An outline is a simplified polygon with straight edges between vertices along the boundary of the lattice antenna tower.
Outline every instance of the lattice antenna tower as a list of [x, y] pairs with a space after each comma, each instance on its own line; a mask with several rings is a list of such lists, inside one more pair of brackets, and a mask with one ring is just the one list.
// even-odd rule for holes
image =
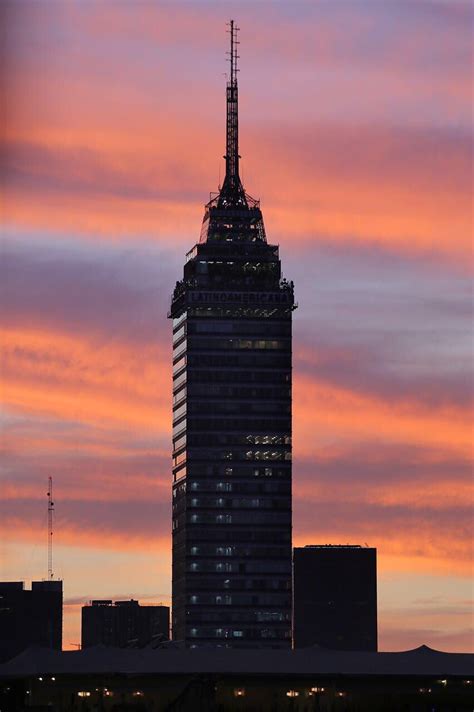
[[230, 66], [230, 72], [227, 83], [227, 115], [226, 138], [226, 174], [224, 182], [224, 187], [231, 192], [238, 192], [242, 190], [240, 182], [239, 171], [238, 130], [238, 86], [237, 82], [238, 62], [240, 55], [238, 55], [238, 46], [240, 43], [237, 38], [238, 34], [240, 28], [235, 25], [234, 20], [230, 20], [228, 24], [229, 29], [227, 30], [230, 35], [230, 49], [227, 53]]
[[48, 580], [53, 580], [53, 518], [54, 512], [53, 489], [52, 477], [48, 477], [48, 490], [47, 494], [48, 500]]

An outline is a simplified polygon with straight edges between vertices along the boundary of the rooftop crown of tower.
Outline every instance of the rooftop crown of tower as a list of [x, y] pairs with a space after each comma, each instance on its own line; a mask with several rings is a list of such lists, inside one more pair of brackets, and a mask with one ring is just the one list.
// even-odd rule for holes
[[237, 50], [239, 43], [237, 36], [239, 29], [231, 19], [229, 23], [230, 45], [229, 57], [230, 71], [226, 88], [226, 152], [225, 156], [226, 168], [224, 181], [217, 194], [212, 195], [211, 199], [207, 205], [201, 232], [200, 242], [266, 242], [264, 224], [259, 202], [246, 193], [239, 175], [238, 108], [238, 99], [237, 64], [239, 57]]

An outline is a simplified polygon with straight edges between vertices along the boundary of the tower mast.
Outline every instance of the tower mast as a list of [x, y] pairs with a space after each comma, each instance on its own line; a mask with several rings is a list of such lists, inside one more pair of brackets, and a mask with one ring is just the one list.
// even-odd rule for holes
[[52, 498], [53, 492], [52, 477], [48, 477], [48, 490], [47, 494], [48, 498], [48, 580], [53, 580], [53, 525], [54, 503]]
[[226, 93], [226, 172], [221, 194], [225, 204], [247, 205], [245, 195], [239, 174], [238, 115], [238, 90], [237, 75], [238, 69], [237, 65], [239, 57], [237, 50], [239, 42], [237, 36], [239, 29], [231, 19], [229, 23], [230, 45], [229, 59], [230, 65], [230, 74], [227, 82]]

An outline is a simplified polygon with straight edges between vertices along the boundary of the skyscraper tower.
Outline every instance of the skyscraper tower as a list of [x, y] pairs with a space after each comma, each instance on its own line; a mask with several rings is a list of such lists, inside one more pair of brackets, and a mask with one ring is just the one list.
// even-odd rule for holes
[[237, 27], [230, 21], [230, 73], [227, 80], [226, 171], [223, 185], [206, 205], [199, 242], [187, 253], [183, 279], [176, 283], [169, 316], [173, 319], [173, 541], [172, 606], [173, 638], [190, 646], [219, 645], [229, 647], [290, 647], [291, 640], [291, 323], [294, 304], [293, 284], [282, 278], [278, 246], [267, 244], [260, 203], [245, 192], [239, 174], [237, 59]]

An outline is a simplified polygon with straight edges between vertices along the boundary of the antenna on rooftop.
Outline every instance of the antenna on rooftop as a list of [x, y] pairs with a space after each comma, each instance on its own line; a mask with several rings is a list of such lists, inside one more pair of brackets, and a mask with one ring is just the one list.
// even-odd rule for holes
[[230, 49], [227, 53], [230, 66], [230, 71], [227, 76], [226, 97], [226, 152], [225, 156], [226, 170], [224, 181], [221, 190], [221, 206], [230, 205], [247, 207], [247, 203], [244, 190], [239, 175], [238, 119], [238, 84], [237, 79], [239, 54], [238, 50], [239, 40], [237, 39], [239, 30], [233, 19], [228, 22], [228, 32], [230, 36]]
[[47, 494], [48, 498], [48, 580], [53, 580], [53, 522], [54, 506], [54, 502], [52, 498], [53, 492], [52, 477], [48, 477], [48, 490]]

